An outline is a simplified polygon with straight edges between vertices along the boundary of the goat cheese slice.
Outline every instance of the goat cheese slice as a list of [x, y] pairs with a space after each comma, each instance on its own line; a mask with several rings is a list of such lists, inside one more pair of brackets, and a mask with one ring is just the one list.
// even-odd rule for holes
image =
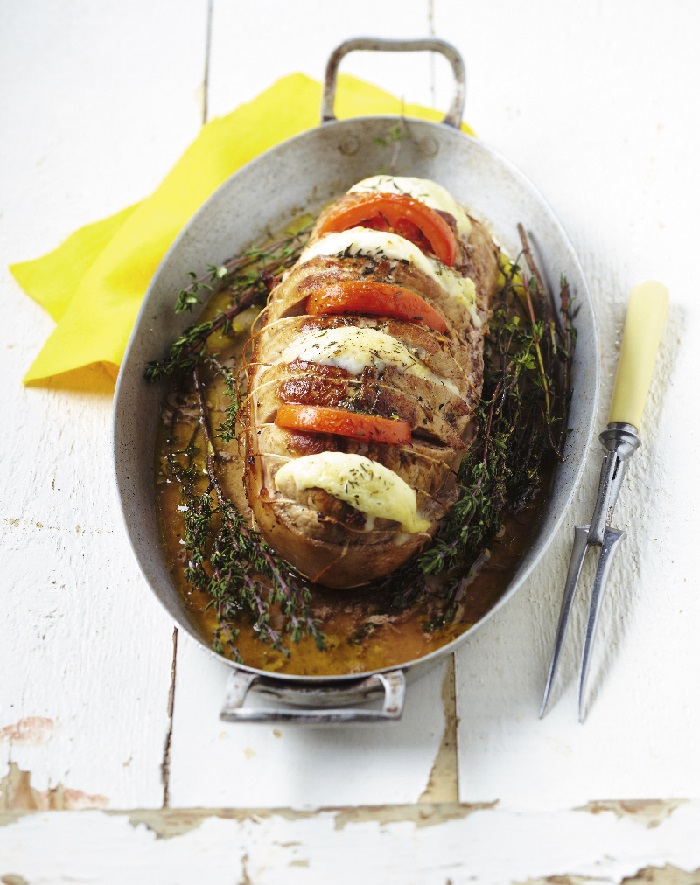
[[312, 488], [319, 488], [365, 514], [368, 518], [368, 528], [372, 527], [376, 517], [394, 520], [400, 524], [403, 531], [410, 534], [425, 532], [430, 528], [430, 522], [418, 516], [416, 493], [401, 477], [381, 464], [361, 455], [329, 451], [300, 457], [285, 463], [275, 474], [276, 489], [288, 497], [295, 498], [299, 492]]
[[471, 278], [461, 276], [440, 262], [427, 256], [415, 245], [398, 234], [375, 230], [359, 226], [340, 232], [327, 234], [305, 248], [299, 259], [299, 265], [304, 264], [319, 256], [337, 256], [352, 257], [360, 255], [376, 259], [386, 258], [391, 261], [405, 261], [412, 264], [438, 284], [449, 296], [453, 298], [469, 311], [475, 326], [481, 325], [475, 306], [476, 302], [476, 290], [474, 282]]
[[465, 241], [469, 238], [471, 231], [471, 222], [465, 211], [445, 188], [429, 179], [382, 175], [378, 175], [363, 180], [352, 186], [347, 193], [396, 193], [412, 197], [433, 209], [451, 215], [455, 220], [459, 237]]

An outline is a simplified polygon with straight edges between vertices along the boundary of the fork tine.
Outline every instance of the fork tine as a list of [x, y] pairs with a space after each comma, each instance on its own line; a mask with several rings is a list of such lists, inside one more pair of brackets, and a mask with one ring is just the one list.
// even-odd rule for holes
[[579, 683], [578, 708], [578, 720], [582, 723], [585, 717], [585, 692], [587, 679], [590, 666], [590, 658], [597, 627], [599, 613], [611, 564], [619, 543], [625, 536], [625, 532], [620, 530], [607, 527], [605, 533], [591, 595], [590, 606], [583, 651]]
[[548, 674], [539, 715], [541, 719], [545, 711], [556, 672], [567, 628], [580, 574], [588, 547], [588, 540], [589, 526], [576, 526], [575, 535], [563, 597], [554, 646], [549, 666]]

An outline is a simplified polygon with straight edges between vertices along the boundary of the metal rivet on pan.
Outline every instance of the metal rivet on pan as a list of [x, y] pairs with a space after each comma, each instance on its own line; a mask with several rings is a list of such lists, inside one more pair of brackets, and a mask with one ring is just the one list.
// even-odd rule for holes
[[354, 135], [347, 135], [339, 145], [339, 152], [345, 156], [354, 156], [360, 149], [360, 139]]
[[434, 157], [439, 153], [439, 145], [435, 138], [429, 136], [420, 140], [418, 145], [420, 153], [425, 156]]

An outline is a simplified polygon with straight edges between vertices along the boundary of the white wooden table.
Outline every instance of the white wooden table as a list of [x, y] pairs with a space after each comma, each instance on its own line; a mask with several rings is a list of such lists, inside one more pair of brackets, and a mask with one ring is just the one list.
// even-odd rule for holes
[[[90, 882], [225, 883], [700, 882], [700, 623], [697, 442], [698, 314], [697, 303], [698, 117], [700, 6], [692, 0], [529, 0], [404, 0], [403, 4], [208, 0], [126, 0], [102, 4], [65, 0], [0, 0], [0, 287], [3, 301], [0, 664], [0, 881], [6, 883]], [[120, 523], [111, 479], [110, 394], [22, 388], [20, 380], [53, 324], [10, 277], [6, 264], [47, 252], [78, 226], [109, 214], [151, 192], [208, 117], [224, 114], [294, 69], [321, 79], [326, 56], [337, 42], [363, 32], [383, 36], [441, 36], [457, 44], [468, 64], [467, 118], [481, 137], [520, 167], [542, 190], [570, 234], [591, 286], [600, 324], [603, 382], [600, 423], [603, 427], [628, 289], [642, 278], [660, 278], [671, 290], [672, 305], [642, 436], [615, 518], [631, 531], [614, 569], [594, 665], [594, 700], [583, 728], [575, 716], [574, 648], [566, 656], [563, 687], [544, 721], [537, 714], [574, 524], [589, 516], [600, 458], [592, 452], [580, 496], [545, 560], [517, 596], [445, 667], [411, 686], [401, 724], [335, 730], [223, 724], [217, 719], [227, 671], [174, 629], [138, 573]], [[343, 67], [411, 100], [446, 108], [451, 84], [442, 60], [353, 57]], [[580, 634], [586, 599], [577, 607], [574, 633]]]

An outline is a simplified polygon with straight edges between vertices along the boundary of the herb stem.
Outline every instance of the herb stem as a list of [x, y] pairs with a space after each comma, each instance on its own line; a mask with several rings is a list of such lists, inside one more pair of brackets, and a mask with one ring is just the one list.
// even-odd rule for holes
[[[198, 422], [206, 445], [205, 466], [210, 490], [215, 490], [222, 519], [232, 538], [240, 537], [247, 549], [255, 550], [259, 564], [264, 564], [264, 570], [272, 580], [271, 597], [279, 600], [282, 604], [283, 612], [289, 617], [292, 640], [298, 642], [304, 632], [313, 638], [319, 648], [325, 647], [325, 639], [307, 606], [306, 592], [297, 582], [295, 573], [289, 568], [282, 568], [282, 562], [258, 536], [250, 530], [225, 495], [218, 476], [215, 463], [216, 452], [209, 424], [208, 410], [198, 363], [193, 370], [193, 381], [197, 399], [199, 414]], [[242, 578], [248, 597], [252, 601], [257, 617], [257, 625], [263, 637], [277, 650], [284, 651], [281, 634], [269, 626], [269, 602], [263, 601], [255, 581], [246, 573]], [[214, 570], [217, 580], [218, 571]], [[234, 512], [239, 518], [234, 519]]]

